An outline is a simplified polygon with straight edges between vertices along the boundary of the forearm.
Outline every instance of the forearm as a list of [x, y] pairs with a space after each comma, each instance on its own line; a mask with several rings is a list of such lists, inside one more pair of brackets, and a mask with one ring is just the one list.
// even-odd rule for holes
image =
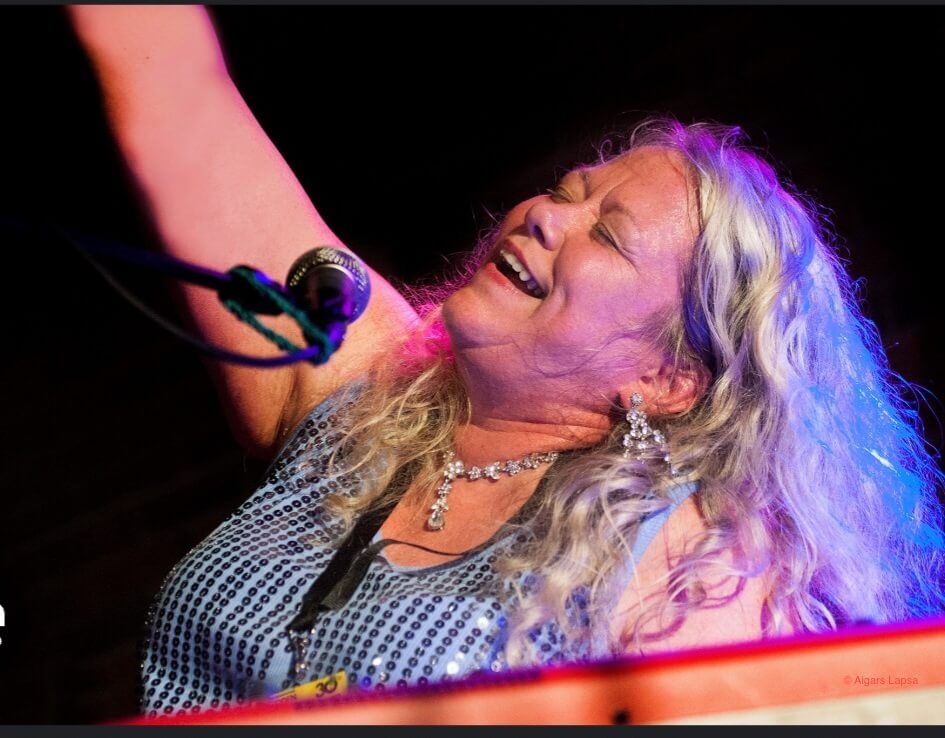
[[198, 6], [78, 6], [67, 6], [77, 36], [86, 51], [100, 83], [106, 112], [113, 131], [126, 156], [133, 157], [137, 137], [164, 125], [169, 119], [190, 113], [211, 88], [223, 86], [229, 82], [219, 44], [206, 10]]
[[289, 169], [260, 128], [226, 73], [219, 44], [205, 9], [194, 6], [76, 6], [69, 9], [75, 29], [97, 72], [114, 136], [142, 192], [167, 247], [181, 256], [215, 264], [220, 251], [227, 250], [226, 261], [236, 257], [234, 246], [256, 262], [277, 234], [262, 228], [262, 213], [278, 212], [280, 225], [302, 231], [311, 227], [312, 209]]
[[201, 6], [182, 5], [174, 6], [152, 5], [72, 5], [66, 7], [76, 33], [100, 75], [108, 82], [133, 78], [140, 74], [147, 74], [153, 70], [165, 71], [170, 68], [225, 71], [221, 50], [207, 11]]

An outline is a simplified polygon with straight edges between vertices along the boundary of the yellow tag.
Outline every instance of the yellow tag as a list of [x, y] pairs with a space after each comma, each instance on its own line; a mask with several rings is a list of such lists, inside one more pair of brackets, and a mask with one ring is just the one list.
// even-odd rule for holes
[[319, 678], [298, 686], [284, 690], [274, 695], [272, 700], [293, 700], [325, 697], [345, 693], [347, 689], [347, 680], [345, 672], [342, 670], [330, 676]]

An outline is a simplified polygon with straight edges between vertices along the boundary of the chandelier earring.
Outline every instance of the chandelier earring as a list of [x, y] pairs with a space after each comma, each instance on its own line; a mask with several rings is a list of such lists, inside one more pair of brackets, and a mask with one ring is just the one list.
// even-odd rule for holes
[[625, 416], [629, 427], [622, 439], [623, 455], [625, 459], [634, 458], [643, 459], [648, 457], [661, 456], [666, 465], [670, 464], [669, 448], [664, 435], [661, 431], [653, 429], [649, 424], [647, 414], [642, 410], [643, 398], [639, 393], [634, 392], [630, 399], [630, 408]]

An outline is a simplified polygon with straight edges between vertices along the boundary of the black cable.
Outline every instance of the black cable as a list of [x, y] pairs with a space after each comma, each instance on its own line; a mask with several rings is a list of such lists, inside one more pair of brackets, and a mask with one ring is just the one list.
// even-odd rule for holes
[[[151, 309], [135, 296], [106, 268], [97, 260], [88, 253], [79, 240], [67, 232], [63, 227], [56, 225], [33, 225], [7, 215], [0, 215], [0, 222], [6, 229], [26, 235], [30, 235], [38, 241], [59, 240], [66, 242], [77, 250], [107, 282], [113, 289], [135, 308], [174, 336], [204, 353], [215, 358], [232, 363], [264, 368], [284, 366], [302, 361], [311, 361], [316, 364], [323, 363], [326, 358], [323, 345], [315, 344], [305, 349], [273, 357], [261, 357], [238, 353], [212, 345], [194, 336]], [[216, 276], [211, 270], [205, 270], [209, 279]]]

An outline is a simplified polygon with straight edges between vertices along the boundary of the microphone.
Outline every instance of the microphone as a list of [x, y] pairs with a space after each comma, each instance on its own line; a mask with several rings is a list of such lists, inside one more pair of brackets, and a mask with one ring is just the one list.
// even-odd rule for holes
[[[326, 331], [335, 345], [340, 344], [347, 326], [361, 315], [367, 307], [370, 296], [370, 283], [366, 267], [362, 261], [351, 252], [332, 247], [323, 246], [310, 250], [298, 258], [289, 269], [285, 286], [301, 309], [307, 313], [316, 324], [326, 326]], [[305, 339], [311, 345], [311, 340]]]

